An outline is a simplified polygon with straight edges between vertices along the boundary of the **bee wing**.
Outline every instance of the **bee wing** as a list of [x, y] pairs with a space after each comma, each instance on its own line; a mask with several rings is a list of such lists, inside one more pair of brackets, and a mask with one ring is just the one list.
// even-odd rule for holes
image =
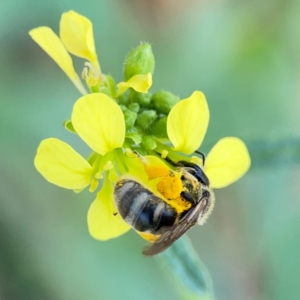
[[162, 252], [170, 246], [179, 238], [189, 229], [196, 224], [201, 214], [204, 210], [209, 200], [209, 194], [202, 197], [198, 204], [193, 208], [189, 210], [185, 216], [180, 220], [178, 224], [170, 227], [164, 227], [162, 230], [163, 232], [159, 239], [153, 244], [149, 246], [146, 246], [143, 250], [143, 254], [146, 256], [152, 256]]

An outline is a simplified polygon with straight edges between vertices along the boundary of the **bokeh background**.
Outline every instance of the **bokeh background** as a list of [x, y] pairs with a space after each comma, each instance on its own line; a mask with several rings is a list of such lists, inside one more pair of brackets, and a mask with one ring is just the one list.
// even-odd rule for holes
[[[151, 42], [156, 59], [153, 90], [167, 89], [183, 98], [187, 97], [195, 90], [201, 90], [206, 94], [211, 112], [211, 122], [202, 149], [206, 153], [218, 139], [227, 136], [238, 136], [248, 143], [253, 162], [252, 168], [244, 178], [228, 188], [216, 191], [216, 207], [206, 226], [190, 229], [189, 235], [196, 250], [210, 272], [214, 285], [216, 300], [288, 300], [299, 299], [300, 261], [300, 184], [299, 110], [300, 52], [299, 25], [300, 1], [292, 0], [239, 1], [235, 0], [190, 1], [152, 0], [102, 1], [40, 0], [1, 0], [0, 5], [0, 244], [0, 299], [117, 300], [181, 299], [168, 275], [156, 260], [143, 258], [140, 252], [145, 243], [134, 231], [110, 242], [98, 242], [89, 236], [86, 223], [86, 214], [93, 196], [87, 192], [76, 194], [47, 183], [34, 169], [33, 160], [39, 142], [46, 137], [56, 137], [71, 143], [82, 155], [89, 152], [78, 138], [63, 130], [62, 121], [69, 118], [73, 103], [80, 96], [74, 86], [58, 67], [29, 37], [28, 30], [46, 24], [57, 32], [61, 13], [72, 9], [90, 18], [93, 22], [97, 50], [104, 73], [110, 73], [118, 80], [122, 80], [122, 66], [125, 55], [142, 41]], [[83, 62], [78, 59], [76, 66], [80, 74]]]

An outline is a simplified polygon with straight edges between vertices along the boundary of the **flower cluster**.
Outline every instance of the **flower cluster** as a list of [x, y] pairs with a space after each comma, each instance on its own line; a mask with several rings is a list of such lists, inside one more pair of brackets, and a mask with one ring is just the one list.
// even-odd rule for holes
[[[94, 40], [92, 22], [72, 10], [62, 15], [60, 23], [60, 38], [49, 27], [39, 27], [28, 32], [34, 41], [55, 61], [71, 80], [82, 95], [75, 103], [69, 120], [64, 122], [65, 127], [79, 136], [91, 149], [91, 155], [86, 159], [65, 142], [55, 138], [49, 138], [42, 141], [38, 148], [34, 162], [37, 169], [46, 180], [61, 187], [78, 191], [88, 187], [90, 192], [97, 191], [97, 195], [88, 212], [88, 226], [90, 234], [96, 239], [105, 240], [119, 236], [131, 229], [116, 212], [113, 196], [114, 183], [121, 176], [129, 174], [146, 183], [158, 178], [164, 178], [164, 174], [168, 174], [171, 168], [163, 161], [167, 156], [175, 161], [181, 160], [192, 161], [202, 166], [201, 158], [192, 155], [201, 145], [209, 123], [209, 110], [204, 94], [197, 90], [188, 98], [181, 100], [170, 92], [160, 91], [152, 94], [148, 91], [152, 84], [152, 75], [154, 68], [154, 58], [150, 44], [145, 43], [141, 44], [127, 55], [124, 65], [124, 81], [116, 84], [112, 76], [103, 73], [98, 60]], [[211, 150], [206, 159], [204, 170], [211, 183], [210, 188], [222, 188], [234, 182], [244, 175], [250, 166], [250, 159], [246, 146], [239, 138], [227, 137], [220, 140]], [[82, 75], [85, 86], [73, 67], [72, 59], [69, 53], [86, 60]], [[170, 192], [161, 188], [161, 194]], [[157, 184], [161, 186], [162, 180]]]

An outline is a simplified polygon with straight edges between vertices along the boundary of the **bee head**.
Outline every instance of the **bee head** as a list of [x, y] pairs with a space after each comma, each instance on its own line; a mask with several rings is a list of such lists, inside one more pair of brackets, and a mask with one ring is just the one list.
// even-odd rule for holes
[[205, 186], [209, 187], [209, 180], [205, 173], [204, 172], [201, 167], [194, 163], [190, 162], [182, 161], [180, 161], [177, 163], [179, 167], [184, 169], [187, 172], [194, 176], [199, 182]]

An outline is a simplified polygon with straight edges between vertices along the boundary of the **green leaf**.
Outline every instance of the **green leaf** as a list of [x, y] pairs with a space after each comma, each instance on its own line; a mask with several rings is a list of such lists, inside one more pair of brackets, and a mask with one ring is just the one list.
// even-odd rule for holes
[[156, 256], [160, 266], [167, 272], [171, 278], [174, 285], [182, 296], [180, 299], [196, 300], [213, 300], [214, 298], [213, 293], [212, 280], [207, 269], [198, 256], [187, 236], [184, 236], [178, 240], [169, 248], [164, 252]]

